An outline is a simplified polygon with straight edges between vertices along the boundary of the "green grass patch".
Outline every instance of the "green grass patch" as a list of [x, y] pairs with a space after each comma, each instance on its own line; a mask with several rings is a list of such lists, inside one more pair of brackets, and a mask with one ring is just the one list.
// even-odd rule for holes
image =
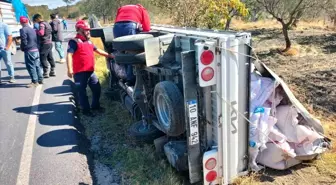
[[[111, 167], [119, 172], [121, 177], [120, 184], [143, 185], [178, 185], [183, 184], [183, 178], [176, 173], [166, 160], [155, 153], [155, 149], [153, 145], [148, 145], [138, 146], [128, 135], [128, 128], [133, 122], [127, 110], [123, 108], [119, 102], [114, 102], [110, 100], [102, 93], [101, 101], [101, 105], [106, 109], [105, 113], [92, 118], [81, 116], [81, 122], [86, 129], [86, 135], [91, 141], [92, 146], [91, 149], [94, 155], [95, 160], [97, 160], [101, 163]], [[96, 73], [98, 76], [102, 85], [102, 92], [108, 87], [108, 72], [105, 58], [96, 55]], [[93, 38], [92, 40], [98, 48], [103, 48], [101, 41], [98, 39]], [[88, 94], [91, 99], [91, 93], [88, 89]]]

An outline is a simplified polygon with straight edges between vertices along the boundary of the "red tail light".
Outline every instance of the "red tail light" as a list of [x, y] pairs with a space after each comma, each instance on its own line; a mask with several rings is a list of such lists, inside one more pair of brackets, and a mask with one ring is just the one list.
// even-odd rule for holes
[[207, 67], [203, 69], [201, 73], [201, 76], [204, 81], [209, 81], [213, 79], [214, 75], [214, 69], [210, 67]]
[[217, 163], [216, 165], [217, 162], [215, 158], [211, 158], [207, 160], [205, 164], [205, 168], [208, 170], [212, 170], [216, 167]]
[[203, 65], [208, 65], [212, 63], [214, 59], [214, 55], [212, 51], [208, 50], [205, 50], [201, 55], [201, 57], [200, 58]]
[[206, 176], [206, 181], [208, 182], [212, 182], [216, 180], [217, 178], [217, 172], [215, 171], [210, 171]]

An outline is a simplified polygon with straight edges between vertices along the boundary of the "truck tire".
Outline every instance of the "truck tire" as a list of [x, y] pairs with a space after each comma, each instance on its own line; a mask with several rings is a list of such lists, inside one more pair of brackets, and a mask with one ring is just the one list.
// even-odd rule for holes
[[163, 133], [159, 130], [152, 124], [147, 124], [147, 128], [144, 127], [142, 119], [133, 124], [131, 126], [129, 129], [129, 135], [133, 138], [138, 142], [142, 142], [152, 144], [154, 140], [164, 135], [164, 133]]
[[134, 35], [129, 35], [121, 37], [115, 38], [112, 42], [113, 47], [115, 50], [124, 51], [144, 51], [144, 40], [146, 39], [153, 38], [153, 35], [149, 34], [138, 34]]
[[173, 82], [168, 81], [164, 81], [159, 83], [155, 86], [154, 95], [154, 104], [156, 115], [157, 116], [159, 129], [169, 136], [179, 136], [185, 132], [186, 128], [184, 117], [185, 112], [184, 111], [183, 96], [179, 89]]
[[145, 53], [144, 51], [143, 53], [135, 54], [130, 54], [116, 53], [115, 56], [115, 60], [117, 64], [146, 64]]

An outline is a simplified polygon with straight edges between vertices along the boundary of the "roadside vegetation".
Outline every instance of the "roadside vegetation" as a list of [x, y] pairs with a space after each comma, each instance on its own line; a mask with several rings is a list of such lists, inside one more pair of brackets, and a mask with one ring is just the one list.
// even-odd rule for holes
[[[336, 141], [336, 105], [335, 93], [336, 75], [336, 35], [332, 27], [319, 22], [309, 22], [301, 21], [297, 28], [289, 31], [289, 35], [292, 39], [293, 47], [299, 52], [294, 56], [286, 56], [277, 50], [283, 41], [281, 26], [275, 21], [259, 21], [255, 23], [247, 23], [237, 20], [233, 20], [232, 29], [251, 31], [253, 34], [254, 48], [260, 59], [268, 65], [286, 81], [296, 96], [314, 116], [320, 119], [326, 131], [326, 135], [334, 142]], [[86, 128], [87, 135], [91, 141], [92, 149], [96, 160], [114, 170], [113, 183], [122, 184], [150, 184], [181, 185], [187, 182], [186, 177], [177, 173], [161, 155], [155, 153], [153, 145], [137, 145], [128, 135], [128, 127], [132, 123], [132, 119], [119, 102], [114, 102], [103, 96], [102, 100], [103, 106], [107, 108], [106, 114], [102, 115], [97, 118], [82, 120]], [[302, 184], [336, 184], [336, 147], [333, 147], [329, 152], [321, 156], [318, 160], [303, 164], [284, 171], [279, 171], [267, 169], [262, 172], [237, 179], [234, 184], [240, 185], [269, 184], [283, 184], [287, 185]], [[97, 56], [97, 72], [105, 89], [107, 86], [107, 72], [105, 59]], [[100, 40], [94, 39], [95, 44], [103, 47]]]
[[[253, 46], [258, 58], [266, 64], [284, 79], [296, 96], [314, 116], [321, 120], [327, 136], [335, 143], [336, 139], [336, 89], [336, 4], [335, 0], [322, 1], [308, 0], [297, 0], [288, 5], [282, 0], [233, 0], [226, 4], [219, 4], [214, 0], [207, 1], [211, 5], [208, 10], [203, 8], [201, 0], [179, 1], [163, 1], [141, 0], [136, 2], [140, 2], [150, 11], [152, 22], [160, 24], [170, 24], [182, 26], [191, 26], [215, 29], [226, 29], [251, 32], [253, 36]], [[153, 145], [140, 145], [128, 137], [128, 127], [134, 122], [120, 103], [111, 100], [103, 94], [101, 101], [107, 112], [91, 120], [83, 116], [81, 120], [86, 129], [86, 134], [91, 142], [91, 150], [94, 155], [95, 163], [106, 167], [111, 170], [108, 176], [98, 178], [98, 184], [124, 184], [177, 185], [186, 184], [188, 180], [184, 175], [179, 175], [168, 163], [165, 158], [156, 153]], [[336, 184], [336, 148], [334, 145], [329, 152], [321, 156], [318, 160], [303, 164], [284, 171], [279, 171], [267, 169], [257, 174], [253, 174], [237, 179], [234, 184], [240, 185], [269, 184], [282, 184], [286, 185], [305, 184]], [[103, 0], [84, 0], [79, 8], [88, 15], [93, 13], [100, 17], [102, 22], [109, 23], [113, 21], [117, 7], [130, 1], [117, 0], [108, 4]], [[105, 58], [96, 56], [96, 71], [105, 90], [108, 85], [108, 73]], [[101, 40], [93, 39], [96, 46], [103, 49]], [[99, 168], [95, 173], [99, 177]], [[322, 2], [318, 5], [314, 3]], [[173, 11], [179, 7], [178, 11]]]

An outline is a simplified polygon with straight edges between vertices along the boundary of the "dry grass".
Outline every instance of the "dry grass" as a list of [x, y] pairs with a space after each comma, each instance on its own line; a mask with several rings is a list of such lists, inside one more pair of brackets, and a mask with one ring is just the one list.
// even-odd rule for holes
[[[85, 119], [83, 122], [87, 129], [87, 134], [89, 138], [100, 136], [99, 146], [95, 156], [100, 162], [118, 170], [121, 177], [117, 182], [123, 184], [132, 184], [179, 185], [183, 183], [183, 178], [179, 177], [166, 161], [160, 158], [155, 155], [152, 146], [137, 146], [128, 138], [127, 129], [132, 122], [128, 114], [119, 103], [112, 102], [103, 96], [102, 103], [107, 109], [106, 114], [94, 119]], [[333, 94], [326, 94], [318, 95], [319, 87], [325, 87], [329, 88], [334, 92], [333, 78], [326, 78], [323, 71], [327, 71], [336, 68], [335, 54], [326, 53], [318, 43], [302, 44], [294, 38], [306, 38], [306, 33], [301, 35], [297, 32], [292, 32], [293, 43], [295, 50], [289, 52], [297, 54], [286, 56], [269, 53], [264, 56], [260, 56], [275, 72], [283, 77], [295, 95], [314, 116], [321, 120], [327, 136], [335, 143], [336, 139], [336, 115], [329, 107], [328, 103], [333, 104]], [[286, 172], [267, 170], [260, 174], [253, 174], [235, 180], [234, 184], [238, 185], [275, 184], [289, 185], [300, 184], [336, 184], [336, 147], [334, 146], [329, 153], [323, 154], [319, 160], [292, 168]], [[240, 29], [272, 29], [276, 28], [275, 32], [265, 33], [253, 38], [255, 41], [256, 52], [261, 53], [278, 49], [280, 44], [284, 44], [281, 38], [281, 31], [276, 21], [263, 21], [255, 23], [244, 24], [240, 21], [233, 21], [233, 27]], [[107, 70], [105, 59], [97, 56], [96, 71], [104, 87], [106, 87]], [[309, 36], [318, 37], [326, 33], [324, 30], [314, 30], [319, 27], [321, 23], [309, 23], [304, 26], [312, 26], [314, 31], [307, 31]], [[95, 44], [98, 48], [103, 48], [100, 39], [92, 39]], [[298, 29], [304, 30], [301, 24]], [[322, 102], [321, 97], [325, 97]]]
[[255, 22], [246, 22], [241, 20], [235, 19], [233, 19], [231, 24], [231, 28], [237, 30], [246, 30], [263, 29], [280, 29], [281, 27], [281, 25], [275, 20], [263, 20]]
[[[282, 29], [281, 25], [278, 21], [271, 19], [273, 20], [267, 19], [269, 20], [262, 20], [254, 22], [246, 22], [241, 20], [235, 19], [233, 19], [231, 26], [232, 29], [239, 30], [246, 30], [265, 29]], [[334, 28], [332, 24], [328, 22], [316, 20], [306, 21], [302, 20], [304, 21], [300, 21], [296, 30], [305, 30], [310, 29], [323, 30], [327, 29], [331, 30]]]
[[[81, 117], [81, 121], [86, 129], [86, 134], [91, 141], [92, 146], [91, 149], [94, 153], [95, 160], [117, 171], [119, 175], [118, 178], [114, 179], [116, 184], [131, 185], [181, 185], [183, 180], [180, 176], [176, 174], [172, 167], [163, 159], [156, 155], [155, 150], [151, 145], [138, 146], [128, 135], [128, 128], [133, 122], [129, 114], [122, 106], [119, 102], [112, 102], [107, 96], [102, 96], [101, 101], [102, 106], [106, 108], [106, 112], [94, 118]], [[103, 90], [107, 88], [108, 72], [105, 58], [98, 55], [96, 55], [96, 73], [98, 76], [102, 85]], [[92, 38], [92, 41], [98, 48], [103, 49], [102, 39]]]

